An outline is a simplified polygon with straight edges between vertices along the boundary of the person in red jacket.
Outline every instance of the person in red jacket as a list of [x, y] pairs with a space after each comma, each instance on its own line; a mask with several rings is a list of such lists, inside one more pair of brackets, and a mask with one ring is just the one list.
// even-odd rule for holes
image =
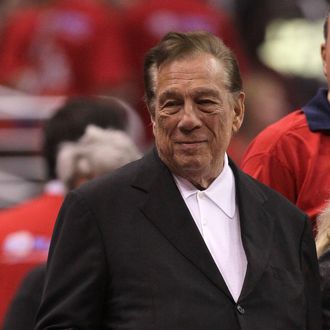
[[127, 88], [131, 73], [120, 20], [116, 12], [100, 0], [44, 0], [33, 6], [23, 8], [10, 15], [5, 23], [2, 41], [0, 45], [0, 83], [34, 94], [65, 95], [79, 95], [105, 93], [120, 96], [128, 94]]
[[0, 305], [0, 329], [4, 315], [17, 287], [24, 276], [30, 269], [46, 260], [54, 223], [66, 191], [56, 175], [56, 157], [59, 145], [65, 141], [75, 141], [83, 135], [86, 127], [90, 124], [103, 128], [112, 127], [126, 131], [127, 122], [126, 109], [122, 102], [114, 98], [110, 99], [90, 98], [70, 98], [48, 121], [44, 129], [44, 147], [43, 153], [47, 167], [49, 180], [42, 194], [21, 204], [0, 212], [0, 290], [1, 294]]
[[[330, 197], [330, 106], [330, 91], [322, 87], [315, 96], [304, 106], [286, 116], [274, 124], [269, 126], [257, 136], [248, 148], [243, 158], [241, 166], [244, 171], [282, 194], [310, 216], [315, 229], [315, 220], [327, 201]], [[324, 73], [330, 84], [330, 49], [329, 28], [329, 13], [324, 24], [324, 42], [321, 46], [321, 51]]]

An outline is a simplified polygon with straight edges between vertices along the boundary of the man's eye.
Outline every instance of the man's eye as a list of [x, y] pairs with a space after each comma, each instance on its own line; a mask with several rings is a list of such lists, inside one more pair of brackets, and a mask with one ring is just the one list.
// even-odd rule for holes
[[172, 101], [167, 101], [162, 104], [161, 106], [161, 110], [166, 113], [171, 114], [178, 112], [180, 109], [181, 103], [179, 101], [171, 100]]
[[197, 101], [198, 104], [203, 105], [213, 105], [214, 103], [215, 102], [209, 99], [201, 99]]
[[210, 99], [201, 99], [196, 102], [199, 110], [204, 113], [211, 114], [209, 113], [214, 113], [216, 110], [216, 102]]
[[181, 102], [177, 100], [169, 100], [165, 102], [164, 103], [162, 107], [176, 107], [181, 105]]

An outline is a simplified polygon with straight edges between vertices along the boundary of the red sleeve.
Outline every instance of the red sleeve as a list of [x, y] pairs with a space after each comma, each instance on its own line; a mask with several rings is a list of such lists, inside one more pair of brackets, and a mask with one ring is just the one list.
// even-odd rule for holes
[[297, 190], [295, 176], [291, 169], [281, 160], [277, 153], [276, 147], [269, 150], [263, 151], [263, 146], [261, 145], [268, 142], [255, 140], [248, 148], [243, 158], [241, 165], [242, 170], [256, 179], [268, 186], [279, 192], [290, 200], [291, 202], [296, 203], [297, 195]]

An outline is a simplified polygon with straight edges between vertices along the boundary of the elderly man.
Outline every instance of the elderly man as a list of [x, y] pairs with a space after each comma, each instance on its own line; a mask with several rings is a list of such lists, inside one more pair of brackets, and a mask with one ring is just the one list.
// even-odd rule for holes
[[304, 214], [278, 194], [241, 172], [227, 157], [226, 151], [232, 135], [240, 128], [244, 113], [244, 95], [237, 63], [232, 53], [217, 37], [205, 32], [186, 33], [169, 33], [147, 55], [145, 61], [145, 77], [146, 99], [153, 125], [156, 148], [140, 160], [126, 166], [107, 177], [90, 182], [69, 194], [60, 213], [52, 240], [43, 299], [39, 312], [36, 329], [132, 329], [183, 330], [187, 329], [266, 330], [320, 329], [320, 301], [318, 271], [314, 244], [308, 219]]

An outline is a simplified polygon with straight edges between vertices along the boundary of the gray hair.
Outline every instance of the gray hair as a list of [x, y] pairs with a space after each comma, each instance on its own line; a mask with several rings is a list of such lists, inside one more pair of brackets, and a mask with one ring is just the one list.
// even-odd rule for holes
[[319, 215], [317, 218], [317, 234], [315, 240], [316, 240], [316, 244], [317, 254], [319, 258], [330, 246], [330, 200], [323, 210]]
[[56, 167], [58, 177], [65, 185], [69, 189], [75, 188], [75, 183], [76, 179], [81, 177], [90, 178], [111, 172], [124, 165], [141, 157], [141, 155], [136, 145], [124, 131], [112, 129], [103, 129], [93, 125], [89, 125], [86, 129], [85, 134], [76, 142], [66, 142], [61, 145], [58, 153]]
[[195, 31], [186, 33], [170, 32], [163, 37], [159, 43], [146, 54], [144, 64], [144, 72], [145, 100], [150, 114], [154, 117], [155, 106], [154, 102], [155, 94], [155, 88], [158, 70], [162, 64], [171, 62], [175, 60], [179, 60], [195, 54], [206, 53], [210, 54], [223, 63], [225, 70], [225, 83], [229, 92], [233, 93], [242, 91], [242, 81], [239, 69], [238, 63], [233, 53], [223, 42], [223, 41], [211, 33], [203, 31]]

